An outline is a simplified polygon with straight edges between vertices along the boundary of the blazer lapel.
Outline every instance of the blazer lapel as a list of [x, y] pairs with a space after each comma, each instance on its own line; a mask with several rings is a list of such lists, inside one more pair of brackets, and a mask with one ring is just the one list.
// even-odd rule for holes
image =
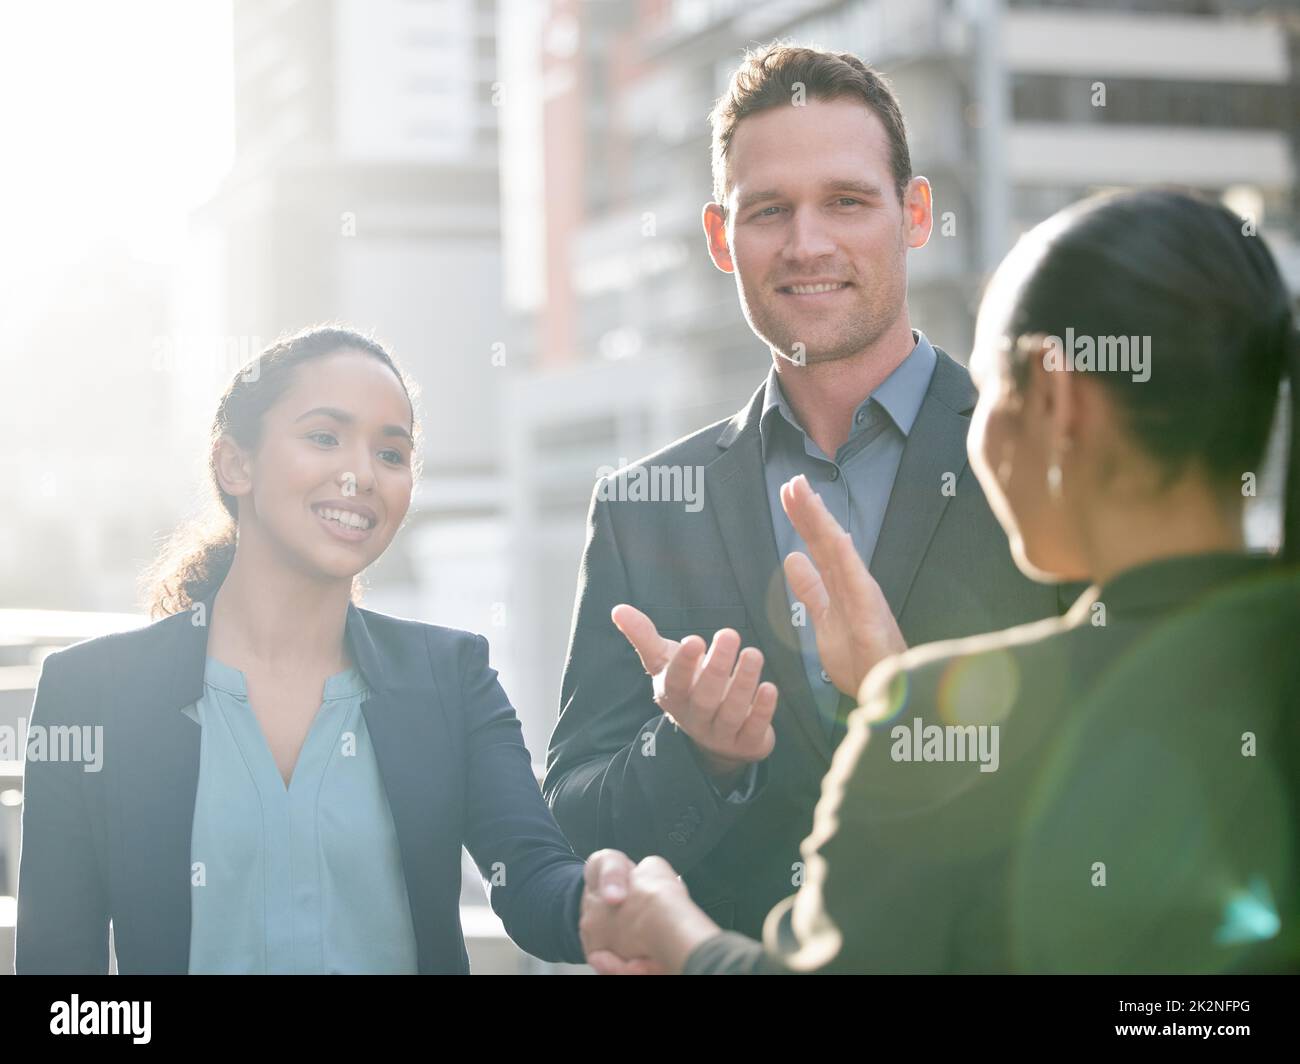
[[967, 371], [936, 347], [937, 359], [929, 389], [906, 441], [869, 569], [877, 580], [896, 619], [900, 617], [917, 572], [951, 496], [943, 492], [945, 473], [952, 473], [954, 487], [966, 465], [966, 435], [977, 394]]
[[792, 719], [813, 749], [829, 760], [832, 753], [830, 739], [818, 716], [813, 693], [807, 679], [792, 618], [784, 574], [777, 549], [763, 467], [758, 421], [764, 391], [761, 386], [745, 409], [729, 422], [717, 442], [725, 451], [704, 469], [705, 492], [748, 614], [755, 627], [756, 639], [780, 691], [777, 713]]
[[[210, 600], [202, 613], [192, 610], [170, 617], [159, 629], [161, 644], [147, 661], [119, 662], [115, 690], [129, 693], [130, 702], [116, 718], [112, 731], [116, 764], [116, 854], [110, 860], [120, 871], [121, 892], [117, 894], [114, 913], [119, 955], [130, 937], [126, 972], [185, 974], [188, 970], [191, 921], [191, 833], [199, 770], [200, 727], [180, 710], [202, 696]], [[147, 683], [138, 670], [152, 670], [157, 682]]]
[[431, 825], [438, 823], [435, 812], [447, 804], [440, 792], [440, 774], [432, 769], [432, 752], [448, 750], [451, 740], [446, 731], [446, 715], [426, 651], [421, 655], [423, 670], [409, 673], [384, 667], [361, 610], [350, 605], [347, 620], [347, 638], [355, 660], [372, 693], [361, 706], [396, 830], [416, 940], [418, 967], [423, 974], [435, 970], [438, 915], [432, 901], [436, 898], [439, 873], [436, 863], [438, 850], [430, 836]]

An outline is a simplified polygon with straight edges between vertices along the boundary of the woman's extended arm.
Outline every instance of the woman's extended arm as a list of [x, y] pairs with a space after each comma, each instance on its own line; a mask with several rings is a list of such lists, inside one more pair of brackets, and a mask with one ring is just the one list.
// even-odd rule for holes
[[476, 634], [461, 651], [461, 708], [465, 721], [467, 778], [465, 844], [488, 884], [491, 904], [514, 942], [529, 953], [544, 960], [580, 963], [585, 959], [578, 926], [583, 880], [583, 861], [573, 851], [545, 803], [535, 777], [518, 718], [488, 660], [488, 640]]

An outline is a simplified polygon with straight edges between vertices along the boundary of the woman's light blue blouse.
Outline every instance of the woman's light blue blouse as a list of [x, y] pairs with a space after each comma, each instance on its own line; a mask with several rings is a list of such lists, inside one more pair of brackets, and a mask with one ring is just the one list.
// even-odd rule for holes
[[200, 766], [192, 830], [190, 973], [332, 974], [337, 973], [416, 973], [416, 943], [395, 828], [361, 707], [369, 692], [362, 674], [354, 667], [330, 677], [287, 788], [249, 702], [243, 672], [207, 656], [203, 697], [183, 710], [202, 728]]

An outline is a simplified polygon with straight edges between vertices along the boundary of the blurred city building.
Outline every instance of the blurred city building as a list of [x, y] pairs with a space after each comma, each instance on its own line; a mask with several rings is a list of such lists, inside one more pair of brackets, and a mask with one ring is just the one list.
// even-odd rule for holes
[[167, 376], [155, 370], [158, 337], [165, 332], [169, 291], [165, 269], [137, 260], [122, 246], [105, 241], [50, 283], [50, 311], [6, 337], [5, 375], [10, 384], [0, 392], [0, 471], [9, 499], [18, 501], [17, 517], [0, 522], [0, 607], [37, 606], [54, 609], [119, 609], [136, 599], [136, 576], [148, 559], [154, 532], [174, 519], [175, 500], [170, 441], [173, 413]]
[[425, 475], [408, 526], [372, 573], [371, 606], [414, 617], [436, 612], [449, 624], [486, 630], [492, 615], [484, 593], [503, 597], [499, 568], [501, 455], [493, 346], [504, 343], [498, 179], [498, 119], [492, 96], [495, 72], [496, 0], [341, 0], [271, 3], [234, 0], [235, 160], [219, 194], [197, 214], [178, 318], [178, 333], [224, 344], [233, 357], [215, 360], [218, 374], [178, 374], [178, 385], [187, 391], [193, 450], [199, 449], [220, 389], [240, 363], [279, 335], [316, 323], [339, 321], [372, 333], [394, 353], [422, 390]]

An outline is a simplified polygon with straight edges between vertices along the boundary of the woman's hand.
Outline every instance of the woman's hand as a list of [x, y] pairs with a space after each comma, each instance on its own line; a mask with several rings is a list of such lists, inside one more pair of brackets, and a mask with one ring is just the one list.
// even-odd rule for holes
[[[679, 974], [694, 947], [722, 930], [690, 898], [686, 887], [667, 861], [657, 856], [650, 856], [629, 870], [630, 859], [616, 851], [600, 851], [589, 860], [580, 926], [589, 964], [601, 974]], [[605, 855], [616, 854], [621, 862]]]
[[841, 528], [802, 474], [781, 486], [782, 506], [813, 558], [794, 551], [784, 561], [785, 575], [796, 598], [803, 602], [814, 629], [821, 664], [838, 689], [856, 700], [863, 680], [878, 661], [906, 649], [906, 643], [879, 586], [860, 557], [849, 534]]
[[617, 850], [607, 849], [595, 852], [588, 858], [584, 867], [584, 884], [579, 923], [579, 934], [588, 962], [602, 974], [661, 974], [657, 965], [647, 959], [634, 957], [626, 959], [614, 951], [619, 930], [617, 921], [619, 907], [628, 895], [629, 883], [635, 864], [628, 856]]

